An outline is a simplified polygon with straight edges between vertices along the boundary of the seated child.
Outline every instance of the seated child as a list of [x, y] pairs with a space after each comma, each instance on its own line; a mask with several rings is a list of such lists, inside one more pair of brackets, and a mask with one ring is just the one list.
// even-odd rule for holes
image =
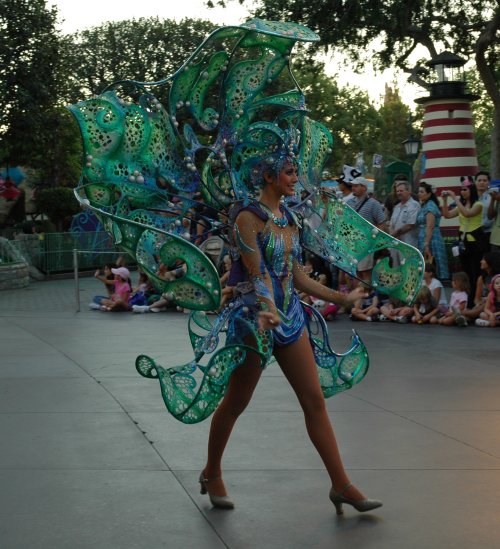
[[490, 286], [490, 292], [485, 303], [484, 311], [480, 313], [480, 317], [476, 321], [476, 326], [487, 327], [491, 327], [500, 326], [500, 274], [496, 274], [492, 279]]
[[[156, 293], [148, 297], [148, 304], [134, 304], [132, 308], [133, 313], [164, 312], [173, 305], [173, 296], [172, 292], [168, 291], [161, 294]], [[187, 271], [187, 267], [185, 263], [178, 261], [170, 269], [165, 263], [160, 262], [157, 269], [157, 276], [167, 281], [172, 281], [183, 277]]]
[[135, 305], [147, 305], [148, 295], [152, 290], [149, 282], [149, 278], [144, 272], [139, 272], [138, 284], [132, 291], [132, 293], [129, 299], [129, 306], [132, 307]]
[[[465, 310], [463, 314], [468, 319], [473, 320], [479, 318], [485, 319], [479, 315], [485, 311], [485, 305], [490, 292], [490, 288], [492, 280], [495, 275], [500, 274], [500, 254], [497, 252], [486, 252], [483, 257], [480, 263], [481, 269], [481, 275], [478, 277], [476, 285], [476, 292], [474, 298], [474, 306]], [[476, 323], [476, 325], [483, 325], [483, 323]]]
[[[336, 304], [329, 302], [310, 296], [311, 301], [314, 308], [322, 315], [325, 320], [334, 320], [335, 317], [338, 310], [338, 306]], [[321, 273], [317, 275], [317, 281], [323, 285], [328, 287], [328, 279], [325, 273]]]
[[401, 323], [408, 323], [410, 319], [413, 315], [414, 311], [412, 307], [408, 306], [401, 300], [391, 296], [388, 301], [389, 302], [382, 305], [381, 304], [380, 311], [381, 314], [379, 318], [380, 321], [391, 321]]
[[412, 318], [412, 323], [421, 324], [429, 323], [433, 324], [437, 323], [437, 315], [439, 311], [437, 303], [430, 290], [426, 285], [423, 285], [418, 294], [414, 306], [414, 315]]
[[[105, 286], [107, 292], [107, 296], [99, 295], [94, 296], [92, 302], [95, 304], [100, 305], [103, 299], [109, 299], [112, 295], [114, 291], [114, 276], [111, 270], [110, 265], [104, 265], [103, 270], [103, 275], [101, 275], [101, 271], [99, 269], [94, 273], [94, 277], [102, 282]], [[99, 309], [93, 306], [90, 308]]]
[[351, 314], [350, 316], [352, 320], [359, 320], [370, 321], [378, 319], [379, 312], [378, 304], [379, 300], [377, 292], [371, 292], [368, 296], [361, 299], [355, 301], [351, 310]]
[[109, 299], [102, 299], [100, 307], [100, 311], [111, 311], [115, 312], [122, 311], [128, 311], [129, 309], [128, 301], [130, 296], [131, 290], [130, 283], [129, 285], [130, 273], [126, 267], [119, 267], [117, 268], [112, 268], [111, 271], [115, 275], [114, 282], [114, 291]]
[[452, 283], [453, 291], [450, 297], [450, 308], [438, 321], [438, 323], [447, 326], [456, 325], [462, 327], [466, 327], [468, 323], [463, 314], [467, 306], [468, 300], [468, 295], [470, 291], [470, 287], [468, 275], [464, 272], [458, 272], [453, 274], [452, 279]]
[[449, 308], [448, 303], [443, 285], [436, 277], [436, 269], [434, 265], [430, 263], [425, 264], [424, 278], [423, 282], [429, 289], [433, 297], [438, 305], [438, 316], [442, 316]]

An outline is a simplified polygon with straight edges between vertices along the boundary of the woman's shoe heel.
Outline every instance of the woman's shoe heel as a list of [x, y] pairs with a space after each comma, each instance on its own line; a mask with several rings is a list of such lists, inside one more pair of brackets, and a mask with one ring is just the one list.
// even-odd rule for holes
[[200, 477], [199, 481], [200, 483], [200, 494], [204, 495], [207, 494], [207, 489], [205, 483], [205, 479], [203, 478], [203, 474], [201, 474]]
[[330, 492], [330, 499], [335, 507], [337, 515], [343, 515], [342, 503], [348, 504], [355, 508], [359, 512], [367, 512], [382, 506], [383, 504], [381, 501], [372, 499], [356, 500], [347, 497], [343, 494], [353, 485], [350, 482], [341, 492], [337, 493], [334, 491], [333, 486]]
[[342, 515], [343, 513], [342, 502], [340, 501], [334, 501], [332, 500], [336, 510], [336, 514], [338, 515]]
[[203, 495], [208, 494], [210, 500], [213, 506], [222, 509], [234, 509], [234, 504], [232, 500], [227, 496], [219, 496], [213, 495], [208, 491], [207, 484], [208, 482], [220, 479], [220, 477], [212, 478], [204, 478], [204, 472], [202, 471], [199, 478], [200, 486], [200, 493]]

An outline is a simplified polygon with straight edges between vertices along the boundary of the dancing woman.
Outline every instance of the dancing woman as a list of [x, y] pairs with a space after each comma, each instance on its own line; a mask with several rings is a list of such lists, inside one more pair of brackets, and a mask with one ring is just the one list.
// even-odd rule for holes
[[[116, 83], [98, 97], [69, 107], [81, 126], [84, 147], [83, 178], [75, 193], [82, 205], [95, 213], [122, 248], [132, 255], [157, 289], [178, 306], [192, 310], [188, 330], [195, 358], [187, 364], [164, 368], [144, 354], [137, 357], [136, 368], [142, 376], [159, 380], [163, 399], [172, 416], [186, 424], [201, 422], [214, 413], [208, 443], [208, 458], [199, 480], [202, 493], [208, 493], [214, 507], [233, 508], [221, 476], [221, 460], [235, 421], [247, 405], [264, 368], [274, 356], [297, 395], [305, 416], [307, 430], [331, 478], [330, 498], [340, 515], [344, 502], [363, 512], [382, 506], [380, 501], [367, 499], [347, 478], [323, 399], [349, 389], [364, 378], [369, 366], [368, 352], [355, 332], [346, 353], [335, 352], [329, 344], [327, 324], [318, 312], [299, 301], [298, 291], [346, 306], [365, 294], [361, 286], [345, 296], [310, 279], [301, 266], [302, 247], [355, 276], [359, 262], [376, 251], [396, 247], [406, 259], [396, 272], [385, 259], [374, 267], [370, 283], [380, 291], [412, 305], [423, 276], [423, 259], [420, 252], [371, 225], [333, 195], [321, 190], [319, 178], [334, 141], [326, 127], [308, 117], [304, 96], [290, 71], [289, 58], [295, 41], [316, 42], [319, 37], [299, 24], [253, 20], [236, 27], [217, 29], [196, 50], [176, 73], [149, 86], [170, 85], [168, 106], [163, 106], [143, 82]], [[204, 314], [220, 308], [221, 287], [218, 274], [211, 260], [192, 244], [184, 222], [191, 217], [199, 191], [207, 208], [202, 218], [202, 236], [219, 235], [231, 249], [232, 265], [227, 287], [235, 287], [229, 302], [215, 317]], [[269, 89], [285, 68], [297, 87], [274, 96]], [[157, 275], [159, 263], [172, 267], [180, 260], [186, 267], [181, 276], [168, 280]], [[280, 202], [295, 197], [293, 211]]]
[[[256, 300], [262, 310], [258, 319], [260, 330], [272, 330], [274, 345], [274, 356], [296, 394], [303, 410], [308, 433], [327, 469], [332, 485], [330, 496], [338, 514], [342, 514], [342, 503], [348, 503], [359, 511], [367, 511], [382, 506], [380, 501], [367, 499], [349, 480], [341, 459], [333, 429], [328, 417], [311, 344], [306, 329], [305, 315], [298, 297], [297, 290], [340, 305], [348, 305], [364, 295], [365, 291], [360, 287], [345, 295], [325, 287], [307, 276], [300, 262], [301, 250], [299, 244], [298, 229], [293, 217], [281, 204], [282, 196], [293, 196], [298, 179], [296, 166], [289, 157], [282, 164], [266, 170], [263, 174], [263, 185], [259, 200], [241, 211], [236, 219], [235, 228], [238, 238], [242, 264], [240, 283], [250, 283], [254, 289]], [[236, 420], [247, 406], [262, 373], [261, 360], [257, 354], [249, 352], [244, 364], [232, 372], [227, 393], [213, 416], [208, 443], [208, 459], [200, 477], [202, 494], [207, 492], [214, 507], [233, 508], [233, 503], [227, 495], [221, 475], [221, 462], [225, 448]]]

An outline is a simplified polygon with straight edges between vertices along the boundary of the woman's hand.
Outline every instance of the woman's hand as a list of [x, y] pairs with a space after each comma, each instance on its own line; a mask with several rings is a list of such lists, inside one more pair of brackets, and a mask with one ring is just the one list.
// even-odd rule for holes
[[220, 310], [233, 298], [234, 294], [234, 286], [225, 286], [222, 290], [221, 296], [221, 300], [219, 310]]
[[281, 319], [277, 313], [266, 311], [259, 312], [258, 325], [259, 330], [263, 331], [273, 329], [277, 327], [281, 323]]
[[368, 292], [365, 286], [359, 285], [361, 286], [358, 286], [348, 294], [346, 295], [344, 299], [345, 299], [344, 303], [345, 305], [349, 305], [353, 304], [356, 300], [362, 299], [368, 296]]

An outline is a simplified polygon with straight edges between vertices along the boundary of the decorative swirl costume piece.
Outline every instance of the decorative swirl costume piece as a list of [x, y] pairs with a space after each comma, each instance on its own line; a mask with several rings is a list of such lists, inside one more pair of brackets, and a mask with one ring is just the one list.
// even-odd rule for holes
[[[224, 395], [232, 371], [244, 362], [247, 352], [258, 353], [263, 367], [270, 361], [274, 345], [287, 345], [308, 329], [325, 397], [347, 389], [362, 379], [368, 368], [368, 353], [356, 333], [346, 354], [335, 353], [329, 345], [326, 325], [318, 312], [300, 303], [292, 279], [300, 275], [301, 245], [355, 276], [357, 262], [372, 251], [396, 246], [406, 259], [402, 269], [393, 270], [386, 259], [375, 266], [372, 283], [382, 292], [394, 295], [411, 304], [423, 278], [423, 259], [417, 250], [383, 233], [320, 188], [320, 175], [333, 143], [329, 130], [307, 116], [304, 97], [288, 65], [294, 42], [318, 41], [317, 35], [301, 25], [253, 20], [239, 26], [216, 29], [196, 50], [175, 74], [158, 83], [118, 82], [98, 97], [69, 107], [80, 125], [84, 146], [83, 176], [75, 193], [82, 206], [92, 210], [117, 243], [136, 258], [138, 264], [161, 292], [169, 292], [176, 304], [193, 310], [188, 327], [195, 358], [191, 363], [175, 368], [163, 368], [143, 354], [135, 362], [141, 375], [159, 379], [166, 406], [177, 419], [190, 424], [208, 418]], [[234, 298], [212, 322], [203, 312], [219, 308], [221, 292], [218, 274], [212, 262], [191, 241], [187, 225], [192, 223], [194, 209], [197, 213], [198, 236], [220, 235], [233, 250], [236, 266], [240, 255], [246, 258], [247, 269], [241, 267]], [[276, 174], [289, 158], [298, 164], [299, 182], [308, 198], [284, 209], [279, 219], [256, 201], [263, 173], [272, 169]], [[283, 321], [275, 330], [260, 332], [256, 326], [259, 310], [275, 306]], [[185, 276], [168, 281], [157, 275], [158, 264], [185, 265]], [[163, 106], [149, 89], [169, 85], [167, 107]], [[294, 88], [286, 92], [283, 82], [286, 78]], [[201, 193], [202, 203], [195, 199]]]

